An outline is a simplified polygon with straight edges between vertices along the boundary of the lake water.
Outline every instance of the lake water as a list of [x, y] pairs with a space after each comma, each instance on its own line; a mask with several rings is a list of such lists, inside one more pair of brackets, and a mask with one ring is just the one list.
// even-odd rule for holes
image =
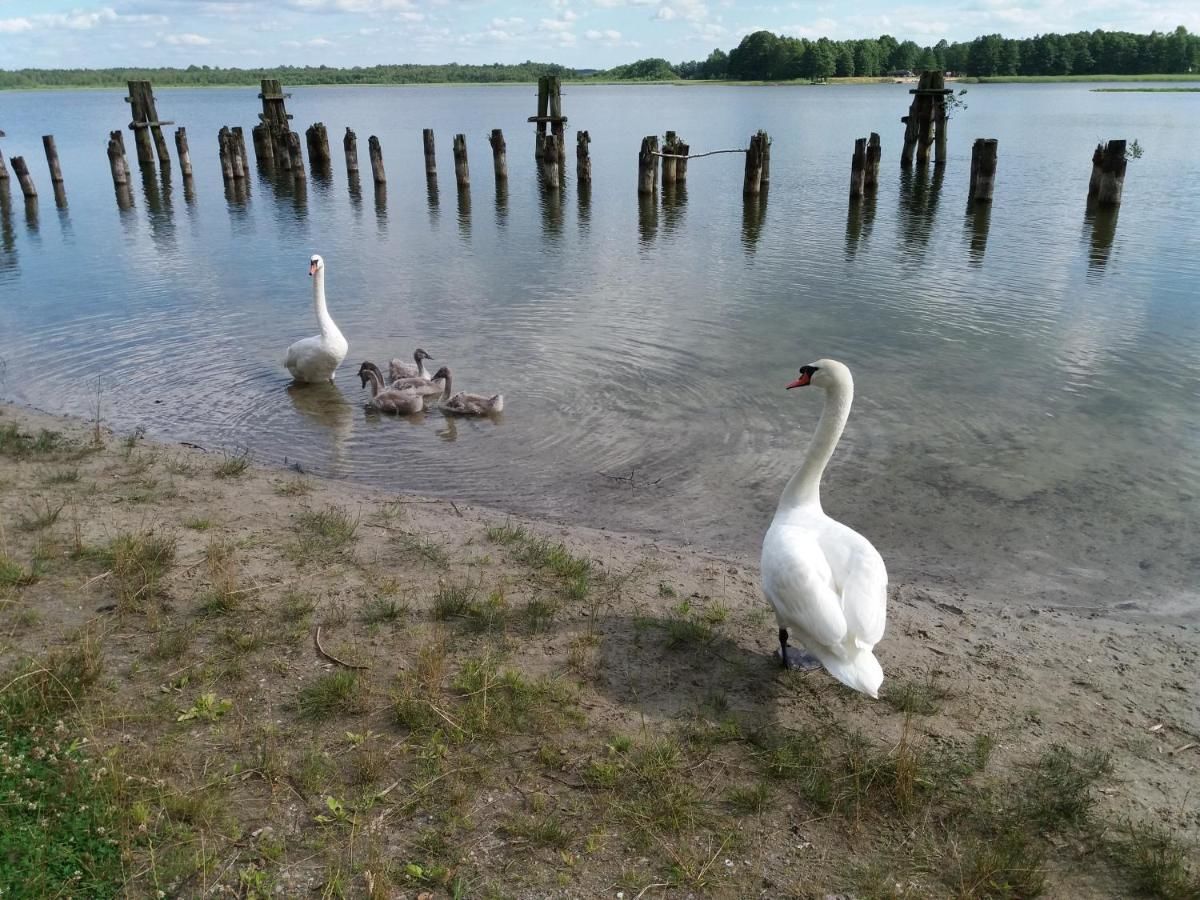
[[[782, 390], [800, 365], [829, 355], [854, 370], [858, 399], [823, 492], [827, 511], [863, 531], [882, 551], [894, 580], [934, 578], [990, 602], [1183, 617], [1200, 616], [1200, 305], [1200, 93], [1092, 93], [1090, 85], [972, 85], [952, 123], [945, 172], [903, 175], [898, 164], [909, 86], [775, 87], [566, 86], [569, 170], [561, 197], [544, 197], [533, 170], [534, 86], [290, 89], [295, 130], [323, 120], [335, 149], [332, 178], [310, 177], [302, 194], [255, 173], [246, 202], [226, 199], [217, 160], [217, 128], [256, 122], [256, 89], [158, 90], [159, 115], [189, 128], [196, 190], [185, 197], [177, 165], [168, 184], [134, 177], [134, 208], [118, 210], [105, 157], [107, 131], [129, 123], [123, 91], [0, 94], [5, 156], [25, 155], [43, 196], [28, 210], [14, 178], [0, 216], [0, 396], [42, 408], [90, 417], [100, 375], [104, 420], [117, 427], [300, 464], [307, 471], [752, 554], [819, 415], [819, 394]], [[395, 420], [367, 412], [355, 372], [359, 360], [408, 356], [417, 344], [454, 369], [456, 388], [505, 392], [508, 408], [499, 421]], [[674, 129], [698, 151], [743, 147], [758, 127], [773, 135], [770, 191], [755, 205], [742, 200], [740, 154], [692, 160], [686, 191], [638, 204], [635, 161], [641, 136]], [[334, 388], [291, 389], [281, 359], [290, 342], [315, 332], [306, 263], [314, 251], [325, 255], [330, 310], [352, 345]], [[1146, 153], [1130, 163], [1119, 215], [1091, 217], [1084, 206], [1093, 147], [1107, 138], [1137, 139]], [[854, 137], [882, 134], [881, 184], [875, 204], [847, 213], [848, 168]], [[971, 140], [999, 138], [999, 171], [992, 209], [971, 215], [966, 204]], [[40, 145], [41, 134], [56, 135], [70, 206], [56, 210]], [[361, 193], [349, 192], [339, 142], [345, 125], [356, 129], [365, 178]], [[595, 179], [589, 197], [573, 180], [575, 128], [589, 129]], [[496, 193], [486, 134], [504, 128], [511, 172], [506, 194]], [[450, 146], [455, 131], [467, 134], [474, 182], [466, 195], [456, 192]], [[370, 184], [366, 137], [381, 137], [389, 180], [384, 198]], [[430, 193], [423, 174], [421, 128], [436, 130], [441, 180]]]

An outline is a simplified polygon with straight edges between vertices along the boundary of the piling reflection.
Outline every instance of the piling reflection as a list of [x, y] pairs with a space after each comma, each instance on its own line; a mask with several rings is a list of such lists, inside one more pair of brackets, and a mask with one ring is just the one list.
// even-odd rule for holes
[[12, 203], [8, 179], [0, 179], [0, 248], [3, 252], [0, 256], [0, 269], [7, 270], [16, 268], [18, 262], [15, 241], [15, 234], [12, 221]]
[[183, 175], [183, 192], [185, 204], [190, 207], [194, 205], [196, 201], [196, 195], [194, 179], [193, 175]]
[[387, 233], [387, 186], [385, 182], [375, 182], [373, 187], [374, 205], [377, 229], [380, 234]]
[[436, 227], [439, 223], [440, 219], [439, 198], [439, 189], [436, 174], [427, 176], [426, 180], [427, 192], [427, 202], [431, 226]]
[[1084, 230], [1089, 236], [1090, 243], [1088, 257], [1089, 274], [1102, 272], [1110, 257], [1116, 230], [1120, 205], [1109, 205], [1101, 206], [1090, 198], [1085, 209]]
[[658, 205], [657, 198], [654, 193], [638, 195], [638, 223], [639, 243], [644, 249], [652, 246], [657, 236], [658, 224]]
[[912, 169], [902, 169], [900, 177], [899, 207], [900, 237], [906, 249], [921, 252], [927, 247], [931, 234], [945, 174], [945, 166], [934, 166], [931, 174], [928, 168], [920, 166]]
[[765, 222], [768, 199], [768, 190], [763, 188], [758, 194], [743, 194], [742, 244], [747, 254], [754, 254]]
[[543, 181], [539, 180], [540, 205], [542, 213], [544, 235], [556, 241], [561, 237], [563, 221], [563, 203], [562, 190], [558, 188], [547, 187]]
[[509, 199], [507, 179], [497, 179], [495, 186], [495, 221], [498, 227], [502, 227], [507, 224], [509, 208]]
[[170, 171], [168, 167], [163, 167], [162, 177], [152, 166], [144, 166], [141, 172], [143, 196], [146, 202], [147, 216], [151, 231], [152, 239], [158, 247], [173, 247], [175, 234], [170, 202], [171, 194]]
[[469, 239], [471, 231], [471, 196], [469, 188], [460, 188], [457, 193], [457, 219], [459, 231], [462, 238]]
[[872, 230], [877, 206], [877, 193], [870, 192], [857, 199], [851, 199], [848, 206], [845, 241], [845, 257], [847, 261], [853, 260], [860, 249], [865, 249]]
[[973, 267], [979, 268], [983, 263], [990, 225], [991, 202], [985, 201], [979, 202], [968, 200], [965, 221], [965, 229], [968, 241], [968, 263]]
[[577, 216], [580, 233], [587, 233], [590, 229], [592, 188], [591, 181], [576, 181], [577, 209]]
[[358, 171], [348, 173], [348, 192], [351, 208], [354, 214], [355, 220], [361, 220], [362, 210], [362, 196], [361, 181]]
[[686, 183], [664, 184], [662, 188], [663, 230], [664, 235], [669, 236], [682, 228], [684, 224], [687, 198], [687, 188]]

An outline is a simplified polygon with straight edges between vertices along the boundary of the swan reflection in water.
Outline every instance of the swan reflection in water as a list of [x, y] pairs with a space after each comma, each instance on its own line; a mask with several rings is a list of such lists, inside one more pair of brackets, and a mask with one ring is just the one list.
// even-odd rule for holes
[[336, 384], [330, 382], [307, 384], [292, 382], [285, 388], [294, 410], [319, 433], [328, 433], [332, 439], [329, 449], [330, 467], [334, 474], [343, 475], [344, 451], [354, 429], [354, 417], [352, 407]]

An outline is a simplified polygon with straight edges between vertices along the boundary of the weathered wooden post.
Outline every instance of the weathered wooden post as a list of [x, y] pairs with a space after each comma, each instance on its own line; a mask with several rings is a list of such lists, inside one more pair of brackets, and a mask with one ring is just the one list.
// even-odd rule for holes
[[[115, 187], [128, 186], [128, 168], [122, 146], [114, 137], [110, 136], [107, 147], [107, 152], [111, 173]], [[120, 131], [115, 133], [119, 135]]]
[[560, 172], [565, 168], [565, 129], [566, 117], [562, 115], [561, 82], [560, 76], [548, 76], [549, 102], [549, 110], [551, 133], [555, 139]]
[[863, 186], [865, 193], [873, 194], [877, 191], [879, 171], [881, 156], [880, 134], [872, 132], [867, 143], [866, 154], [866, 161]]
[[30, 173], [23, 157], [17, 156], [11, 159], [13, 171], [17, 178], [23, 193], [26, 200], [36, 200], [37, 196], [37, 191]]
[[909, 91], [913, 96], [908, 115], [900, 119], [906, 126], [901, 159], [901, 166], [906, 168], [912, 166], [914, 150], [917, 164], [923, 166], [928, 164], [936, 132], [941, 131], [942, 135], [939, 139], [938, 162], [945, 163], [945, 130], [946, 120], [945, 97], [954, 91], [944, 88], [944, 72], [937, 70], [928, 70], [921, 73], [917, 88]]
[[676, 182], [681, 185], [686, 184], [688, 158], [690, 151], [690, 145], [682, 141], [677, 141], [677, 152], [679, 157], [676, 161]]
[[129, 128], [134, 131], [139, 164], [143, 166], [154, 165], [154, 152], [157, 151], [159, 162], [165, 166], [171, 164], [166, 142], [162, 134], [161, 126], [175, 124], [169, 121], [159, 121], [150, 81], [127, 81], [129, 96], [124, 99], [131, 104], [132, 118]]
[[764, 133], [760, 131], [751, 137], [749, 146], [746, 153], [743, 192], [744, 197], [761, 193], [762, 181], [763, 157], [764, 153], [763, 140]]
[[348, 175], [358, 174], [359, 168], [357, 149], [357, 139], [355, 133], [348, 125], [343, 140], [344, 153]]
[[309, 126], [306, 133], [310, 164], [315, 172], [327, 172], [331, 165], [331, 155], [326, 127], [321, 121]]
[[193, 173], [187, 136], [185, 127], [181, 126], [175, 130], [175, 142], [180, 163], [182, 176], [186, 179], [192, 177]]
[[1127, 142], [1123, 140], [1110, 140], [1106, 144], [1098, 145], [1093, 157], [1093, 172], [1089, 189], [1089, 199], [1094, 199], [1099, 206], [1116, 206], [1121, 203], [1124, 179], [1127, 165]]
[[[4, 159], [3, 153], [0, 151], [0, 181], [8, 181], [10, 177]], [[0, 137], [5, 137], [4, 132], [0, 130]]]
[[290, 95], [283, 92], [280, 81], [276, 79], [261, 79], [261, 91], [258, 96], [262, 101], [263, 111], [259, 116], [271, 140], [271, 160], [285, 170], [292, 168], [293, 159], [289, 147], [290, 121], [292, 116], [286, 112], [285, 99]]
[[260, 122], [252, 128], [252, 137], [257, 165], [261, 168], [273, 166], [274, 162], [273, 144], [268, 126]]
[[638, 195], [648, 195], [653, 194], [657, 186], [657, 168], [655, 155], [658, 149], [658, 139], [656, 135], [643, 137], [638, 159]]
[[470, 182], [467, 149], [465, 135], [460, 133], [453, 136], [452, 148], [457, 186], [460, 190], [469, 186]]
[[997, 159], [998, 139], [980, 139], [973, 141], [968, 199], [973, 202], [990, 202], [993, 197]]
[[250, 170], [243, 128], [240, 126], [234, 126], [231, 130], [237, 152], [237, 161], [235, 165], [235, 177], [243, 178], [248, 175]]
[[769, 187], [770, 175], [770, 166], [771, 140], [765, 131], [759, 129], [758, 134], [762, 160], [760, 182], [762, 189]]
[[506, 143], [501, 129], [492, 129], [489, 141], [493, 153], [494, 173], [497, 183], [507, 180]]
[[663, 144], [663, 154], [661, 158], [661, 181], [664, 187], [672, 186], [676, 183], [677, 167], [677, 137], [674, 131], [668, 130], [665, 134]]
[[559, 155], [556, 135], [550, 134], [545, 137], [545, 151], [540, 164], [543, 185], [549, 189], [558, 190], [561, 185]]
[[[946, 102], [946, 96], [952, 93], [952, 89], [943, 89], [942, 94], [933, 97], [935, 145], [934, 160], [935, 167], [945, 165], [947, 160], [948, 116]], [[944, 74], [939, 73], [939, 83], [944, 87]]]
[[64, 180], [61, 170], [55, 142], [53, 135], [44, 135], [42, 139], [52, 183], [58, 184], [62, 184]]
[[577, 179], [580, 184], [591, 184], [591, 162], [589, 152], [590, 135], [587, 130], [577, 131], [576, 157], [577, 161]]
[[425, 128], [422, 132], [425, 167], [425, 173], [427, 177], [436, 177], [437, 172], [436, 167], [435, 142], [434, 131], [430, 128]]
[[233, 152], [231, 144], [231, 135], [227, 126], [222, 126], [218, 133], [218, 142], [219, 158], [223, 180], [227, 183], [234, 178], [233, 157]]
[[299, 181], [306, 181], [306, 177], [305, 168], [303, 162], [303, 154], [299, 134], [294, 131], [289, 131], [287, 135], [287, 143], [292, 172], [294, 180]]
[[549, 86], [549, 76], [540, 76], [538, 80], [538, 91], [537, 114], [531, 121], [536, 121], [535, 144], [535, 159], [540, 162], [543, 158], [546, 133], [546, 125], [548, 120]]
[[373, 180], [376, 185], [386, 184], [386, 177], [383, 160], [382, 149], [381, 144], [377, 136], [371, 135], [368, 142], [369, 154], [372, 170]]
[[867, 138], [857, 138], [855, 142], [852, 158], [850, 185], [850, 199], [855, 200], [861, 198], [864, 192], [866, 164]]

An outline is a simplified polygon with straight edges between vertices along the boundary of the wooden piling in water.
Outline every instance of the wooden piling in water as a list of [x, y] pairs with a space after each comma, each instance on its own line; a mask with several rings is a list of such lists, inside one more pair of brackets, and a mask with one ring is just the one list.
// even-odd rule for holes
[[292, 174], [295, 181], [306, 181], [306, 175], [304, 166], [302, 149], [299, 134], [294, 131], [289, 131], [287, 135], [287, 144]]
[[492, 130], [489, 140], [493, 155], [494, 173], [497, 184], [507, 180], [506, 143], [501, 129], [497, 128]]
[[677, 152], [679, 157], [676, 161], [676, 181], [677, 185], [682, 185], [686, 183], [688, 158], [690, 151], [690, 145], [680, 140], [677, 144]]
[[589, 151], [590, 135], [585, 129], [577, 132], [576, 152], [577, 166], [577, 178], [580, 184], [590, 184], [592, 171]]
[[159, 120], [151, 84], [149, 81], [127, 81], [129, 95], [124, 99], [131, 104], [131, 121], [128, 127], [134, 131], [139, 166], [153, 166], [155, 151], [162, 166], [169, 166], [170, 160], [166, 142], [162, 134], [161, 126], [175, 124], [172, 122]]
[[658, 139], [656, 135], [643, 137], [638, 159], [638, 193], [643, 196], [653, 194], [657, 186], [657, 166], [655, 153], [658, 149]]
[[181, 126], [176, 129], [174, 138], [180, 163], [182, 176], [186, 179], [192, 177], [193, 173], [187, 136], [186, 132], [186, 128]]
[[[107, 147], [107, 153], [114, 186], [119, 187], [128, 185], [128, 169], [123, 148], [116, 138], [110, 135]], [[118, 136], [121, 132], [115, 132]]]
[[661, 159], [661, 181], [664, 187], [672, 186], [676, 183], [677, 171], [677, 161], [676, 156], [678, 152], [677, 148], [678, 140], [675, 131], [667, 130], [665, 134], [663, 144], [663, 155]]
[[230, 131], [227, 126], [222, 126], [218, 133], [218, 143], [219, 159], [223, 180], [228, 183], [234, 178], [233, 159], [233, 151]]
[[1106, 143], [1098, 146], [1093, 156], [1093, 171], [1089, 191], [1089, 199], [1094, 199], [1099, 206], [1116, 206], [1121, 203], [1124, 179], [1127, 165], [1127, 142], [1123, 140], [1111, 140]]
[[55, 142], [53, 135], [44, 135], [42, 139], [52, 183], [57, 184], [62, 184], [64, 180], [61, 170]]
[[861, 198], [864, 194], [867, 150], [867, 138], [857, 138], [855, 142], [852, 158], [849, 195], [852, 200]]
[[548, 117], [549, 91], [549, 80], [547, 76], [540, 76], [538, 80], [538, 95], [536, 120], [535, 145], [535, 159], [540, 162], [543, 158], [546, 133], [546, 126]]
[[771, 141], [768, 134], [762, 130], [757, 131], [759, 139], [762, 158], [762, 169], [760, 179], [760, 184], [763, 189], [769, 187], [770, 175], [770, 167]]
[[425, 167], [425, 171], [427, 178], [432, 177], [436, 177], [436, 165], [435, 144], [434, 131], [429, 128], [425, 128], [422, 132]]
[[555, 139], [555, 146], [560, 173], [565, 167], [565, 128], [566, 118], [562, 113], [561, 88], [561, 80], [559, 76], [547, 76], [548, 82], [548, 109], [551, 134]]
[[541, 171], [542, 181], [546, 188], [556, 190], [561, 187], [561, 177], [560, 156], [557, 141], [557, 135], [550, 134], [545, 137], [545, 150], [539, 166]]
[[863, 185], [865, 193], [873, 194], [877, 191], [879, 171], [881, 156], [880, 134], [872, 132], [868, 140], [866, 151], [866, 160]]
[[306, 128], [306, 139], [308, 148], [310, 164], [315, 171], [324, 171], [329, 169], [331, 165], [331, 155], [326, 127], [323, 122], [318, 122]]
[[998, 141], [994, 139], [980, 139], [974, 141], [972, 151], [968, 200], [974, 202], [990, 202], [993, 198], [994, 185], [997, 162]]
[[937, 70], [928, 70], [921, 73], [917, 88], [909, 91], [913, 96], [908, 115], [900, 119], [906, 126], [900, 166], [907, 168], [912, 165], [915, 150], [917, 164], [923, 166], [928, 164], [930, 157], [930, 149], [936, 138], [938, 142], [937, 155], [937, 164], [945, 164], [946, 113], [945, 97], [953, 91], [945, 88], [944, 72]]
[[23, 193], [26, 200], [33, 200], [37, 198], [37, 191], [30, 173], [23, 157], [18, 156], [11, 158], [12, 169], [17, 178]]
[[469, 187], [470, 180], [467, 149], [465, 135], [460, 133], [453, 136], [452, 145], [456, 182], [459, 189]]
[[357, 149], [357, 139], [355, 133], [348, 125], [343, 140], [343, 145], [347, 172], [348, 176], [358, 174], [359, 168]]
[[273, 144], [268, 126], [260, 122], [252, 128], [252, 140], [254, 147], [256, 162], [259, 167], [272, 167], [274, 162]]
[[[10, 177], [5, 162], [4, 157], [2, 152], [0, 152], [0, 181], [8, 181]], [[0, 132], [0, 137], [3, 137], [3, 132]]]
[[371, 135], [368, 142], [369, 155], [374, 183], [378, 185], [386, 184], [386, 177], [383, 160], [382, 149], [381, 144], [377, 136]]
[[764, 152], [764, 132], [761, 131], [751, 136], [750, 143], [746, 153], [743, 190], [743, 196], [749, 196], [759, 194], [762, 188], [762, 179]]
[[283, 92], [280, 81], [276, 79], [261, 79], [261, 91], [258, 96], [262, 101], [263, 111], [259, 116], [266, 129], [271, 142], [271, 162], [284, 170], [291, 169], [294, 159], [289, 148], [290, 121], [292, 117], [286, 110], [285, 100], [289, 95]]

